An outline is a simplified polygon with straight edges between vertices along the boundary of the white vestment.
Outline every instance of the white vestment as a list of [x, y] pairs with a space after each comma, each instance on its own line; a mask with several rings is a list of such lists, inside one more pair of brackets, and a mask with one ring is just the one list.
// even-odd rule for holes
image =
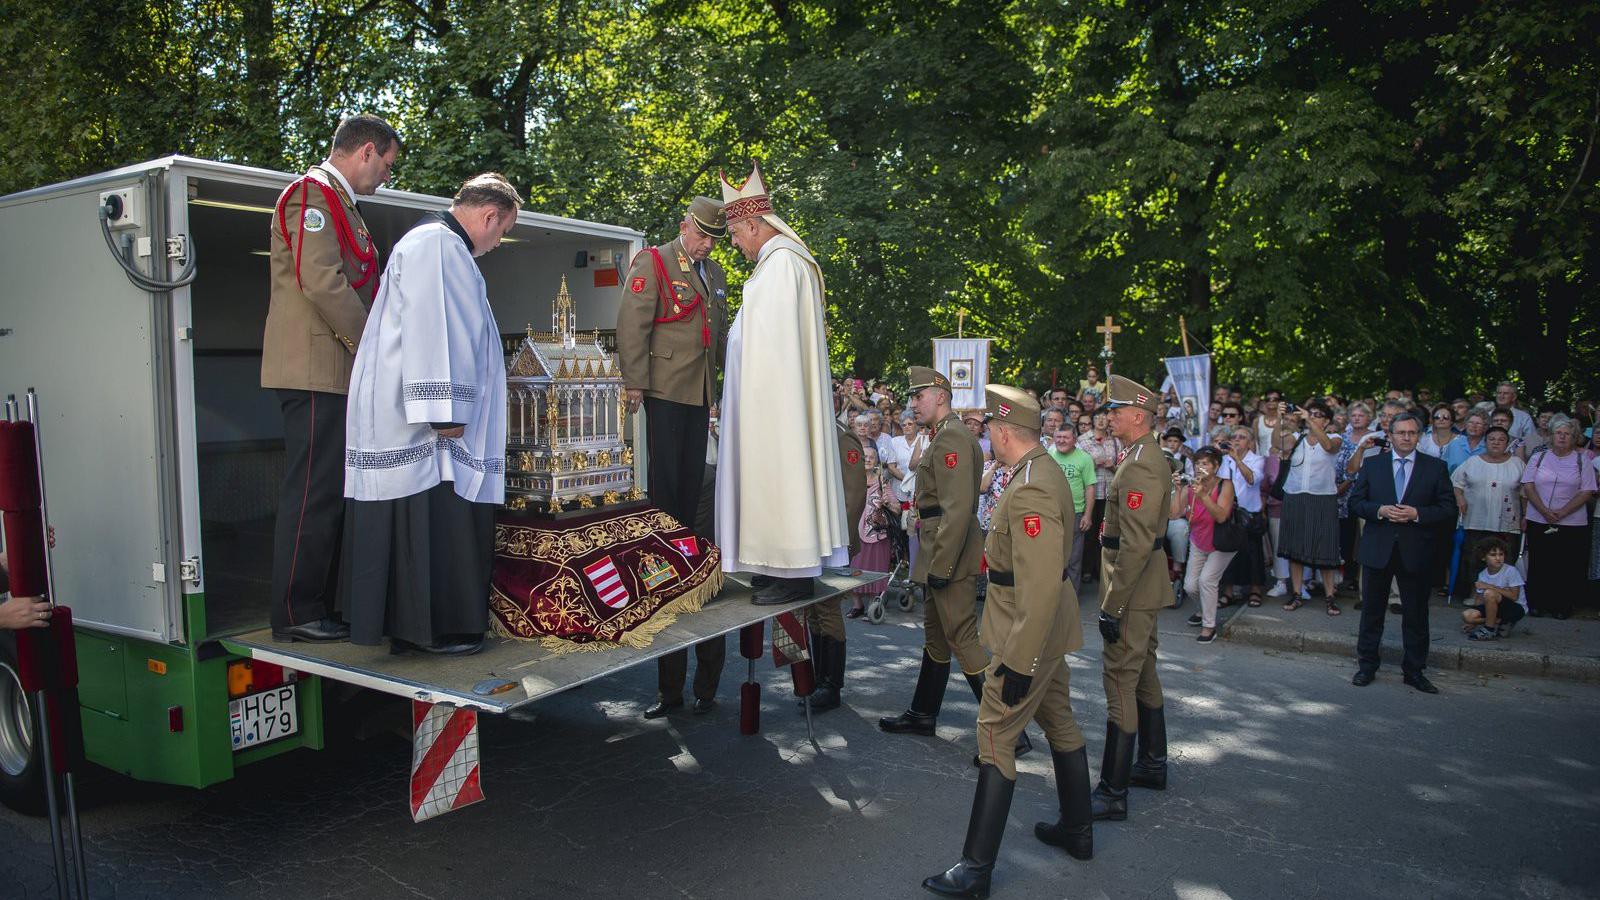
[[725, 572], [746, 572], [792, 578], [817, 576], [824, 566], [848, 565], [848, 535], [839, 456], [832, 415], [831, 374], [823, 324], [823, 282], [818, 264], [801, 243], [779, 234], [763, 244], [754, 270], [744, 287], [743, 304], [729, 331], [722, 401], [716, 487], [716, 534]]
[[[360, 501], [394, 500], [418, 494], [451, 480], [456, 494], [469, 502], [503, 504], [506, 436], [506, 383], [501, 336], [487, 299], [485, 282], [464, 237], [442, 219], [426, 219], [403, 237], [391, 252], [355, 358], [347, 407], [345, 496]], [[444, 438], [431, 426], [453, 422], [466, 428], [461, 438]]]

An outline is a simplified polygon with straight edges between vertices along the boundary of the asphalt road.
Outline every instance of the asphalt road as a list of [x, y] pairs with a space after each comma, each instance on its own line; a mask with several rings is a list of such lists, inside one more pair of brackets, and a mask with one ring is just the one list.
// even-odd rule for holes
[[[136, 784], [103, 774], [84, 780], [84, 826], [95, 897], [653, 897], [915, 898], [921, 878], [944, 868], [959, 855], [975, 779], [970, 763], [975, 705], [962, 680], [952, 678], [937, 739], [885, 736], [874, 721], [904, 707], [915, 674], [921, 634], [909, 616], [895, 613], [881, 626], [852, 623], [847, 707], [819, 716], [816, 747], [766, 659], [762, 735], [738, 735], [736, 685], [745, 670], [733, 644], [718, 711], [645, 723], [638, 715], [654, 696], [654, 666], [644, 666], [541, 703], [530, 717], [483, 720], [485, 802], [422, 825], [411, 824], [404, 799], [410, 745], [388, 734], [257, 764], [230, 783], [199, 791]], [[1349, 685], [1353, 664], [1323, 655], [1287, 655], [1223, 642], [1196, 645], [1177, 613], [1167, 613], [1162, 668], [1173, 757], [1169, 791], [1134, 791], [1130, 821], [1097, 825], [1095, 860], [1082, 864], [1032, 838], [1032, 822], [1056, 816], [1043, 735], [1031, 730], [1040, 750], [1025, 758], [995, 881], [995, 896], [1025, 898], [1585, 897], [1600, 892], [1600, 859], [1592, 848], [1600, 821], [1600, 686], [1527, 678], [1482, 678], [1451, 671], [1434, 675], [1444, 693], [1427, 697], [1404, 687], [1391, 667], [1365, 690]], [[9, 897], [52, 897], [49, 848], [43, 823], [0, 810], [0, 892]], [[1096, 772], [1105, 729], [1097, 635], [1073, 661], [1073, 699]]]

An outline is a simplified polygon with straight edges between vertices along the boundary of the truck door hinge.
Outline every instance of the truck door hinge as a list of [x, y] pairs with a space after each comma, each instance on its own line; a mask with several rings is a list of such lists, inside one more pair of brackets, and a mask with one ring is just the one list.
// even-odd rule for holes
[[188, 255], [187, 244], [187, 236], [179, 235], [166, 238], [166, 245], [167, 257], [172, 260], [186, 260]]
[[180, 576], [182, 581], [192, 583], [198, 583], [200, 580], [200, 559], [197, 557], [190, 557], [180, 561]]

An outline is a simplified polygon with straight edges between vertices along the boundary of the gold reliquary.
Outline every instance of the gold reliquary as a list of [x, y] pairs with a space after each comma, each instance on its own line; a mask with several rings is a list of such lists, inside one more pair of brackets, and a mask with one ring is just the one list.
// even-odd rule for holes
[[623, 441], [625, 406], [621, 373], [616, 358], [603, 347], [598, 335], [577, 335], [573, 303], [563, 276], [552, 314], [552, 330], [536, 334], [530, 325], [507, 362], [507, 505], [512, 508], [554, 512], [590, 508], [642, 497], [633, 480], [633, 452]]

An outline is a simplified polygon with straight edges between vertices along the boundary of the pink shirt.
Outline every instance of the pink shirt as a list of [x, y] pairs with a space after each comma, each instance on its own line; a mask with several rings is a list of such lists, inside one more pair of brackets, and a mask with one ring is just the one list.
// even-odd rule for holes
[[[1574, 451], [1561, 458], [1552, 451], [1542, 450], [1534, 452], [1520, 479], [1523, 484], [1532, 484], [1534, 492], [1547, 508], [1554, 510], [1567, 505], [1579, 492], [1596, 490], [1596, 477], [1594, 469], [1585, 463], [1582, 453]], [[1526, 512], [1527, 519], [1532, 522], [1569, 526], [1582, 526], [1588, 522], [1586, 506], [1580, 505], [1558, 522], [1550, 523], [1533, 504], [1529, 502]]]
[[[1190, 511], [1189, 519], [1190, 525], [1190, 540], [1198, 550], [1210, 553], [1215, 551], [1214, 540], [1215, 521], [1204, 505], [1198, 491], [1191, 490]], [[1216, 500], [1220, 492], [1220, 487], [1212, 493], [1212, 500]]]

